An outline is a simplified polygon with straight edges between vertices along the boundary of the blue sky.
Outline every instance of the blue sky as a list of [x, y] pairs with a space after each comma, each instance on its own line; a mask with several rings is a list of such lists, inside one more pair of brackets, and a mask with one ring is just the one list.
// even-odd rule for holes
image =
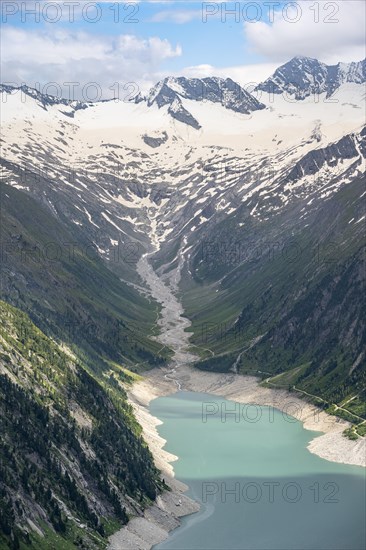
[[364, 55], [364, 34], [365, 11], [364, 3], [357, 0], [317, 2], [302, 0], [295, 2], [166, 2], [148, 1], [135, 3], [121, 2], [74, 2], [68, 4], [69, 0], [10, 2], [2, 0], [2, 81], [19, 83], [80, 81], [79, 83], [97, 81], [105, 91], [115, 82], [138, 82], [142, 88], [149, 87], [158, 79], [168, 74], [184, 74], [188, 76], [204, 76], [212, 74], [230, 76], [241, 83], [256, 82], [269, 76], [277, 66], [296, 55], [306, 55], [330, 63], [363, 59]]
[[[84, 2], [88, 7], [84, 12], [76, 5], [65, 6], [66, 2], [59, 1], [60, 8], [56, 8], [53, 2], [43, 2], [47, 7], [36, 10], [35, 2], [28, 2], [28, 10], [21, 10], [21, 2], [9, 2], [9, 7], [3, 6], [3, 24], [25, 29], [40, 31], [48, 28], [67, 29], [72, 31], [79, 30], [95, 34], [113, 36], [121, 34], [134, 34], [143, 38], [154, 36], [168, 39], [171, 44], [178, 44], [182, 46], [184, 54], [184, 65], [210, 64], [222, 67], [228, 66], [228, 60], [234, 65], [262, 61], [263, 57], [251, 49], [247, 42], [243, 26], [245, 21], [269, 21], [270, 13], [269, 7], [259, 2], [228, 2], [219, 4], [214, 2], [95, 2]], [[272, 9], [280, 10], [286, 3], [276, 2]], [[181, 60], [176, 60], [170, 65], [176, 68], [182, 65]], [[74, 14], [74, 21], [68, 21], [70, 14]], [[33, 11], [39, 14], [39, 24]], [[100, 11], [92, 5], [97, 4]], [[62, 13], [62, 19], [57, 20]], [[48, 22], [54, 19], [54, 23]]]

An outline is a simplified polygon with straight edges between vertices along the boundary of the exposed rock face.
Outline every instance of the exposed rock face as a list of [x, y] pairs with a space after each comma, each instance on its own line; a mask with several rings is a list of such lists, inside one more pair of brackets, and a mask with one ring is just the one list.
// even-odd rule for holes
[[256, 89], [257, 90], [275, 94], [287, 93], [299, 101], [312, 94], [317, 94], [326, 93], [326, 97], [330, 97], [341, 85], [348, 82], [359, 83], [364, 83], [366, 79], [366, 60], [358, 62], [346, 63], [338, 63], [337, 65], [329, 66], [315, 59], [297, 56], [277, 69], [273, 75], [264, 82], [258, 85]]
[[348, 135], [343, 137], [337, 143], [331, 144], [326, 147], [312, 150], [297, 162], [286, 178], [285, 182], [295, 182], [305, 176], [314, 175], [326, 164], [330, 167], [336, 167], [340, 160], [356, 158], [361, 162], [359, 154], [359, 150], [365, 151], [366, 141], [365, 129], [358, 135]]
[[184, 108], [181, 99], [177, 96], [169, 107], [168, 112], [171, 116], [180, 122], [187, 124], [198, 130], [202, 127], [197, 120]]
[[[197, 129], [201, 127], [199, 123], [187, 110], [182, 103], [182, 99], [198, 101], [207, 101], [220, 104], [227, 109], [235, 112], [247, 114], [257, 110], [264, 109], [265, 106], [238, 84], [229, 78], [225, 79], [214, 77], [200, 79], [196, 78], [174, 77], [168, 77], [154, 86], [150, 91], [146, 99], [148, 107], [156, 104], [160, 108], [169, 104], [169, 114], [178, 120], [187, 124]], [[137, 101], [141, 101], [140, 97]]]
[[168, 136], [166, 132], [162, 132], [161, 136], [149, 136], [145, 134], [143, 137], [143, 141], [148, 145], [153, 148], [155, 148], [159, 147], [168, 140]]

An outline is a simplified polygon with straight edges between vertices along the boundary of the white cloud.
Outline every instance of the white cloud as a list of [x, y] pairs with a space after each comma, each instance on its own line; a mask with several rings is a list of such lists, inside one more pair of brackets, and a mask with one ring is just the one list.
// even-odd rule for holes
[[64, 91], [63, 82], [77, 82], [81, 85], [74, 90], [80, 90], [86, 83], [97, 82], [104, 93], [103, 98], [114, 94], [107, 89], [117, 81], [122, 86], [128, 82], [136, 82], [143, 85], [145, 81], [151, 81], [152, 75], [159, 70], [163, 61], [181, 55], [182, 51], [180, 45], [174, 46], [167, 40], [156, 37], [144, 39], [128, 34], [111, 37], [102, 36], [81, 31], [58, 30], [48, 29], [39, 32], [10, 27], [4, 27], [1, 38], [2, 44], [1, 69], [3, 82], [26, 83], [32, 87], [38, 81], [43, 85], [48, 82], [57, 82]]
[[287, 11], [280, 10], [275, 12], [274, 20], [272, 24], [261, 21], [244, 23], [244, 29], [249, 45], [255, 52], [263, 55], [268, 59], [272, 59], [279, 62], [286, 61], [296, 55], [302, 55], [316, 58], [328, 63], [335, 63], [339, 61], [357, 61], [365, 58], [365, 2], [352, 0], [333, 2], [311, 2], [302, 0], [293, 5], [287, 4]]

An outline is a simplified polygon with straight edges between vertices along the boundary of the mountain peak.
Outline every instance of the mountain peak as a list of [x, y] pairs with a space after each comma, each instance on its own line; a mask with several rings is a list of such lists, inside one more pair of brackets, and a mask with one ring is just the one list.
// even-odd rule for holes
[[288, 62], [287, 63], [291, 64], [291, 63], [300, 61], [302, 62], [306, 61], [310, 62], [321, 63], [320, 61], [315, 58], [307, 57], [309, 56], [296, 55]]
[[300, 56], [295, 56], [289, 61], [276, 69], [273, 75], [264, 82], [258, 85], [256, 89], [267, 93], [278, 94], [286, 93], [292, 96], [296, 99], [301, 100], [313, 94], [317, 94], [326, 93], [327, 97], [331, 96], [341, 85], [347, 82], [362, 83], [366, 82], [366, 75], [365, 60], [359, 62], [345, 63], [339, 63], [336, 65], [328, 65], [316, 59]]
[[[266, 107], [237, 83], [229, 78], [214, 77], [194, 78], [189, 78], [182, 76], [177, 77], [169, 76], [158, 82], [150, 91], [146, 97], [146, 102], [149, 107], [155, 104], [160, 108], [167, 105], [169, 107], [168, 111], [172, 117], [185, 122], [198, 129], [200, 125], [190, 114], [185, 106], [183, 105], [182, 100], [200, 101], [207, 101], [220, 104], [225, 108], [232, 111], [244, 114], [248, 114], [253, 111], [266, 108]], [[183, 109], [185, 115], [182, 117]], [[179, 119], [176, 113], [179, 113]]]

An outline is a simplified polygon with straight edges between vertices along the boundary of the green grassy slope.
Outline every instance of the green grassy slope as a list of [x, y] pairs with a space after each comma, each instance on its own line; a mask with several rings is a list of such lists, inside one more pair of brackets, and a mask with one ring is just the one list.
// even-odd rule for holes
[[[201, 239], [190, 267], [194, 277], [193, 283], [185, 277], [184, 306], [193, 323], [194, 334], [192, 341], [200, 352], [202, 359], [197, 365], [201, 369], [226, 371], [235, 367], [238, 372], [250, 373], [265, 377], [291, 371], [291, 380], [286, 384], [320, 396], [331, 404], [339, 404], [362, 391], [366, 383], [365, 366], [366, 323], [364, 318], [365, 272], [365, 233], [363, 224], [349, 223], [361, 218], [364, 213], [360, 197], [364, 190], [363, 181], [357, 180], [343, 187], [329, 200], [320, 202], [310, 215], [306, 225], [299, 220], [305, 205], [301, 200], [282, 214], [260, 222], [249, 218], [246, 211], [242, 210], [225, 220]], [[364, 407], [361, 416], [366, 419]]]
[[83, 239], [76, 226], [71, 223], [66, 226], [28, 195], [7, 185], [1, 185], [0, 191], [1, 205], [1, 298], [28, 313], [36, 324], [49, 335], [72, 344], [96, 365], [103, 369], [109, 359], [132, 366], [150, 367], [164, 362], [168, 355], [166, 350], [161, 350], [161, 345], [149, 338], [157, 313], [157, 305], [141, 296], [134, 288], [120, 281], [99, 257], [95, 247]]

